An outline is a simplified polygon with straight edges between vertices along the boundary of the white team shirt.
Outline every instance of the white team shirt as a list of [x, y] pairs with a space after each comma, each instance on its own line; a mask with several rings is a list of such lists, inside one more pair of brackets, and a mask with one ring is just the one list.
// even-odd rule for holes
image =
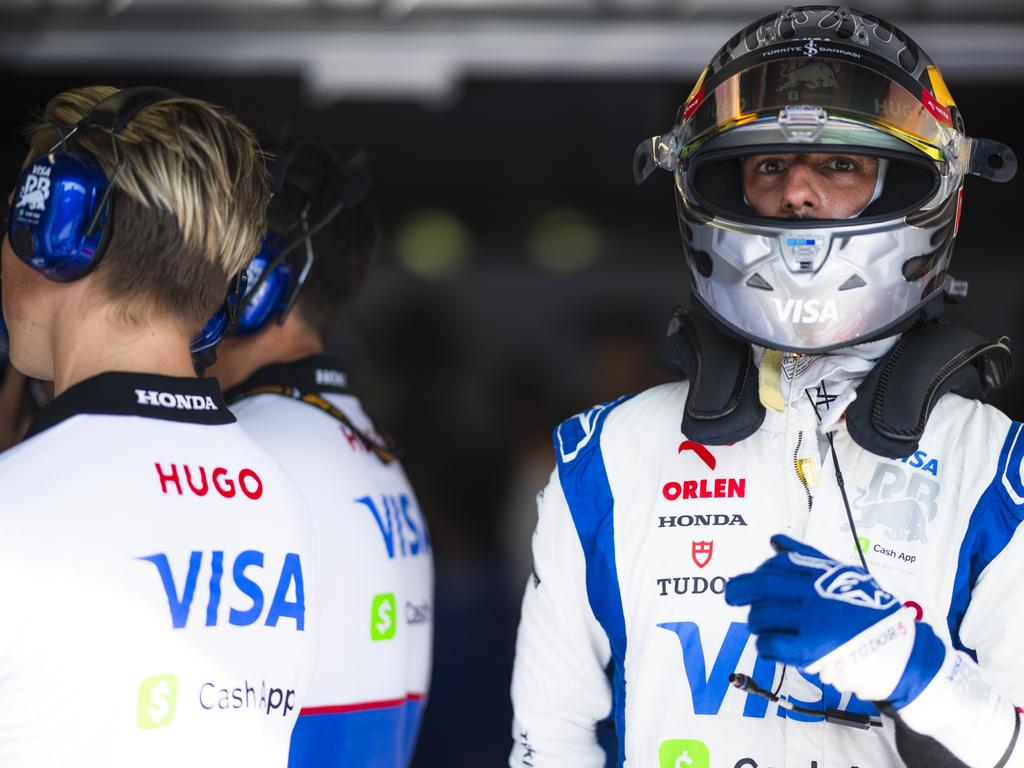
[[[410, 762], [430, 677], [433, 624], [433, 568], [429, 534], [413, 492], [398, 461], [383, 462], [358, 435], [382, 444], [373, 424], [349, 389], [341, 360], [328, 356], [318, 356], [295, 363], [265, 367], [226, 395], [242, 427], [283, 465], [306, 497], [317, 530], [321, 585], [321, 647], [310, 693], [294, 732], [290, 762], [291, 766], [350, 765], [371, 768], [398, 768]], [[324, 403], [342, 414], [347, 423], [324, 409]]]
[[315, 548], [310, 520], [301, 496], [280, 467], [243, 432], [225, 406], [214, 381], [109, 372], [76, 384], [41, 410], [24, 442], [0, 456], [0, 764], [5, 768], [75, 766], [283, 766], [291, 731], [305, 698], [317, 646]]

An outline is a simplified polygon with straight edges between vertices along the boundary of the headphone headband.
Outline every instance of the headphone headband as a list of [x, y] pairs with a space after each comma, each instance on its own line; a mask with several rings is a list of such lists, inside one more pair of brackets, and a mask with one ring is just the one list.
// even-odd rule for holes
[[150, 86], [142, 86], [123, 89], [97, 103], [79, 122], [76, 127], [82, 129], [93, 127], [115, 135], [121, 133], [131, 119], [143, 109], [158, 102], [179, 98], [181, 94], [169, 89]]

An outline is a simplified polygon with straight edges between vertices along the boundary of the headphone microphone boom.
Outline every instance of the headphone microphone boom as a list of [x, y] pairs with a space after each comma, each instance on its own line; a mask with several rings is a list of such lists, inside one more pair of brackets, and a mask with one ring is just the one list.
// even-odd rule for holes
[[[281, 324], [294, 305], [316, 257], [312, 247], [312, 238], [330, 224], [342, 211], [357, 206], [366, 196], [372, 185], [372, 174], [365, 167], [354, 170], [341, 184], [332, 203], [323, 214], [311, 224], [307, 219], [310, 208], [329, 183], [331, 173], [337, 168], [337, 157], [331, 148], [318, 142], [304, 140], [297, 143], [283, 160], [275, 160], [274, 165], [280, 187], [289, 186], [298, 191], [306, 200], [298, 220], [279, 237], [269, 231], [261, 250], [253, 260], [248, 270], [250, 286], [241, 300], [236, 333], [245, 334], [258, 331], [276, 314]], [[293, 267], [287, 260], [300, 245], [305, 245], [306, 254], [305, 261], [297, 277], [293, 277]], [[304, 169], [299, 159], [308, 149], [318, 156], [319, 163], [307, 163]], [[300, 227], [299, 233], [289, 238], [289, 233]]]

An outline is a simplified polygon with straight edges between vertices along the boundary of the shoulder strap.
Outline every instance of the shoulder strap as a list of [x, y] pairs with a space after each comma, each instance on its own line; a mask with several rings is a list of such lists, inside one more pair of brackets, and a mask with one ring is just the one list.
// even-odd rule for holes
[[883, 357], [858, 387], [857, 398], [846, 412], [846, 423], [851, 436], [861, 447], [876, 454], [889, 457], [908, 457], [916, 450], [930, 414], [942, 395], [952, 392], [971, 399], [983, 399], [990, 389], [1001, 388], [1012, 374], [1014, 365], [1007, 337], [990, 341], [971, 330], [942, 321], [934, 321], [907, 331], [889, 353]]

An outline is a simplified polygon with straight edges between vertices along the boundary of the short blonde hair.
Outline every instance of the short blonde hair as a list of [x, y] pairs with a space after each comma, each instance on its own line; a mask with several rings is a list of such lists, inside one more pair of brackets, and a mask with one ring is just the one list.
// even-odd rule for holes
[[[97, 160], [112, 181], [110, 239], [94, 274], [112, 300], [122, 301], [131, 316], [152, 307], [178, 318], [190, 333], [196, 333], [224, 300], [229, 280], [243, 269], [260, 247], [269, 196], [264, 158], [251, 131], [232, 114], [199, 99], [176, 97], [142, 108], [115, 138], [103, 131], [88, 128], [75, 134], [68, 145], [85, 150]], [[92, 86], [61, 92], [48, 103], [43, 118], [27, 128], [33, 157], [46, 151], [98, 103], [119, 90], [108, 86]]]

